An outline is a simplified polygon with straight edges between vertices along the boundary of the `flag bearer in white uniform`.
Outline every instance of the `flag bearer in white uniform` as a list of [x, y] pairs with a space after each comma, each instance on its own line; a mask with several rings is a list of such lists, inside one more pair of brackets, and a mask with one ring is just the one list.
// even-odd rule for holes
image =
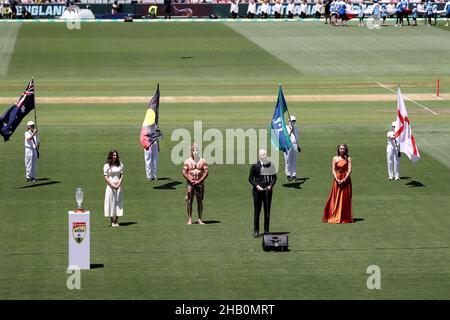
[[291, 140], [292, 146], [285, 155], [284, 153], [285, 159], [285, 171], [288, 181], [295, 180], [297, 179], [296, 174], [297, 160], [300, 149], [298, 144], [299, 130], [295, 126], [296, 120], [295, 116], [290, 116], [289, 121], [287, 128]]
[[159, 141], [157, 140], [146, 150], [144, 149], [145, 166], [146, 170], [146, 176], [149, 182], [150, 181], [157, 180], [157, 171], [158, 161], [159, 145]]
[[26, 177], [26, 181], [36, 181], [36, 176], [38, 155], [38, 151], [40, 142], [37, 134], [37, 130], [33, 121], [28, 121], [27, 126], [27, 130], [25, 133], [25, 159]]
[[387, 155], [388, 177], [389, 180], [396, 179], [394, 180], [399, 180], [400, 152], [399, 146], [397, 141], [394, 137], [395, 132], [396, 122], [392, 122], [391, 126], [391, 130], [387, 132]]

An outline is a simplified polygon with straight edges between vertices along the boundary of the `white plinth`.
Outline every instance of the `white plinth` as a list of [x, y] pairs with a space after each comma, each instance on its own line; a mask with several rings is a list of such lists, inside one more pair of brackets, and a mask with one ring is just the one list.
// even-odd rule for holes
[[70, 210], [68, 213], [69, 220], [68, 218], [69, 256], [69, 269], [72, 266], [76, 266], [80, 269], [90, 269], [90, 211], [86, 211], [82, 213], [75, 212]]

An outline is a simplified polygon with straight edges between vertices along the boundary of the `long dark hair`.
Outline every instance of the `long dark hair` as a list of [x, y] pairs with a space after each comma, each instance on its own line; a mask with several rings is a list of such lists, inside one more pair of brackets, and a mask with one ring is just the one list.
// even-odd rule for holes
[[346, 150], [343, 158], [346, 159], [347, 159], [351, 156], [348, 153], [348, 146], [345, 144], [339, 144], [337, 147], [337, 156], [340, 156], [340, 154], [339, 150], [340, 146], [344, 146]]
[[[119, 166], [121, 165], [118, 151], [116, 150], [111, 150], [108, 155], [108, 157], [106, 163], [110, 164], [108, 165], [111, 166]], [[116, 161], [117, 162], [113, 163], [113, 154], [115, 153], [117, 156]]]

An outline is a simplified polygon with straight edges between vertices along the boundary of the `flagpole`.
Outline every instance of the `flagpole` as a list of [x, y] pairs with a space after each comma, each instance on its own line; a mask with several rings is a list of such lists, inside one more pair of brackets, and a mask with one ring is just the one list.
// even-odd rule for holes
[[[34, 112], [35, 126], [36, 130], [38, 129], [37, 120], [36, 103], [36, 101], [33, 102], [35, 102], [34, 105]], [[36, 93], [34, 82], [34, 77], [32, 77], [33, 89], [34, 93], [33, 98], [34, 96], [34, 101], [35, 99], [36, 94], [35, 91]]]
[[[395, 143], [398, 149], [397, 152], [399, 154], [397, 154], [399, 158], [401, 157], [400, 144], [400, 143], [395, 137], [394, 139]], [[398, 96], [397, 102], [397, 112], [398, 114], [399, 105], [398, 107], [399, 102], [398, 101], [399, 101], [399, 97]], [[397, 93], [398, 95], [400, 91], [401, 92], [400, 88], [400, 84], [398, 82], [398, 89]], [[398, 115], [397, 113], [397, 117], [398, 119]], [[395, 131], [394, 134], [395, 136]], [[402, 98], [401, 96], [400, 98]]]
[[[36, 93], [34, 81], [34, 77], [32, 77], [33, 90], [34, 108], [34, 118], [36, 133], [38, 132], [37, 118], [36, 105], [36, 100], [35, 93]], [[39, 158], [39, 144], [37, 143], [35, 144], [37, 153], [37, 158]]]

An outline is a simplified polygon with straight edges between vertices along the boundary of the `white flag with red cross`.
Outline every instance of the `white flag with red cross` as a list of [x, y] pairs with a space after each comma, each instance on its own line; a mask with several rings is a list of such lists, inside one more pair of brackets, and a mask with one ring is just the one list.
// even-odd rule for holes
[[398, 143], [400, 148], [400, 152], [406, 154], [411, 161], [415, 162], [420, 159], [420, 154], [415, 141], [414, 137], [412, 133], [411, 125], [405, 105], [403, 97], [401, 93], [400, 86], [398, 86], [397, 99], [397, 115], [395, 133], [394, 137], [395, 137]]

